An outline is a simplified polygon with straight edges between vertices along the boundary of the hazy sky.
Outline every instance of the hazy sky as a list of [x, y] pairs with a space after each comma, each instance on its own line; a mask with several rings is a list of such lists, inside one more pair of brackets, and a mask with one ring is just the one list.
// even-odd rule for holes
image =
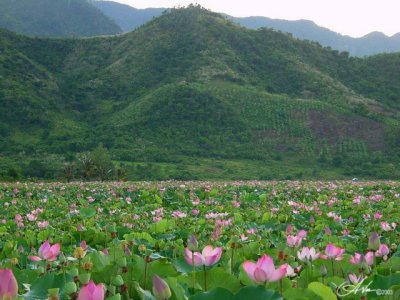
[[263, 16], [290, 20], [305, 19], [312, 20], [321, 26], [326, 27], [340, 33], [358, 37], [373, 31], [381, 31], [388, 35], [392, 35], [400, 31], [400, 0], [248, 0], [244, 1], [228, 0], [122, 0], [112, 0], [119, 2], [128, 4], [137, 8], [185, 6], [191, 3], [198, 3], [207, 8], [217, 12], [224, 12], [233, 16]]

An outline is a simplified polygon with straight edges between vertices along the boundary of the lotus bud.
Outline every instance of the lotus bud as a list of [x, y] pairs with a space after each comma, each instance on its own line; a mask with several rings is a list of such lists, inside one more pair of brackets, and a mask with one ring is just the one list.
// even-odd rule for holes
[[11, 269], [0, 269], [0, 299], [8, 299], [12, 300], [17, 298], [18, 293], [18, 284], [16, 279]]
[[168, 285], [163, 279], [156, 275], [154, 275], [153, 278], [153, 294], [156, 299], [157, 300], [165, 300], [170, 298], [172, 294], [171, 295], [171, 291]]
[[191, 250], [193, 252], [197, 251], [197, 250], [199, 246], [198, 242], [195, 236], [193, 235], [191, 235], [188, 240], [188, 246], [189, 250]]
[[60, 263], [65, 263], [66, 262], [66, 258], [64, 254], [64, 253], [61, 252], [58, 258], [59, 258]]
[[325, 277], [327, 274], [327, 269], [325, 265], [321, 265], [320, 269], [320, 273], [322, 277]]
[[103, 300], [104, 298], [104, 287], [101, 283], [96, 286], [94, 282], [90, 281], [88, 284], [83, 286], [80, 291], [78, 295], [78, 300]]
[[374, 232], [373, 232], [369, 238], [368, 244], [368, 248], [375, 251], [379, 249], [380, 243], [380, 239], [378, 233]]

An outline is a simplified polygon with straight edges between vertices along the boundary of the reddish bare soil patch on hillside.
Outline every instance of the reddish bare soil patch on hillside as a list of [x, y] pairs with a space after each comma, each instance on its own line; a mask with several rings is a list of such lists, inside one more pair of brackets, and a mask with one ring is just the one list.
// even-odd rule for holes
[[364, 140], [369, 149], [373, 151], [380, 150], [384, 150], [385, 146], [385, 131], [383, 125], [373, 120], [360, 116], [349, 116], [336, 113], [316, 111], [310, 111], [309, 114], [310, 126], [317, 139], [326, 139], [330, 144], [335, 145], [337, 144], [340, 138], [351, 138], [359, 140]]

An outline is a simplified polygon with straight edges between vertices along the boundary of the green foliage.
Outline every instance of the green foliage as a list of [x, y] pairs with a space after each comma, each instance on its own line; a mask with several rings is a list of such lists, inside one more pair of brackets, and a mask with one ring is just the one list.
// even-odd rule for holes
[[[239, 27], [221, 16], [195, 6], [184, 9], [173, 9], [135, 31], [125, 35], [86, 39], [42, 39], [21, 37], [4, 30], [0, 30], [0, 103], [3, 108], [0, 113], [0, 163], [4, 166], [0, 173], [1, 178], [13, 180], [23, 177], [50, 178], [63, 177], [69, 180], [79, 177], [85, 179], [145, 179], [258, 178], [267, 179], [324, 177], [328, 178], [353, 176], [397, 178], [400, 158], [399, 101], [399, 60], [396, 54], [360, 59], [355, 59], [312, 43], [301, 41], [275, 31], [264, 29], [256, 31]], [[111, 175], [112, 161], [125, 164]], [[75, 166], [63, 164], [72, 161], [78, 152]]]
[[103, 181], [109, 177], [113, 171], [114, 170], [114, 166], [109, 152], [104, 147], [101, 143], [91, 152], [91, 160], [93, 164], [93, 170], [96, 176], [102, 181]]
[[112, 21], [97, 9], [87, 0], [20, 0], [16, 1], [10, 0], [2, 0], [0, 3], [0, 27], [9, 29], [16, 32], [33, 36], [86, 36], [118, 34], [122, 30]]

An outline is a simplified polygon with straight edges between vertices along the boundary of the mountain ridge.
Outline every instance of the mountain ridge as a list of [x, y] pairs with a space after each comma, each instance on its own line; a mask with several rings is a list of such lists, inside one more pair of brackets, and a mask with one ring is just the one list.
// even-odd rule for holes
[[[364, 59], [356, 58], [268, 29], [252, 30], [241, 27], [218, 14], [193, 6], [183, 9], [173, 9], [132, 32], [116, 36], [79, 39], [33, 39], [0, 30], [0, 104], [8, 106], [0, 116], [0, 163], [5, 168], [21, 168], [23, 162], [42, 161], [37, 157], [56, 157], [59, 164], [78, 153], [93, 149], [100, 143], [110, 150], [115, 160], [131, 164], [150, 163], [161, 170], [160, 178], [178, 178], [182, 173], [188, 178], [242, 178], [284, 178], [301, 173], [307, 178], [338, 176], [397, 176], [398, 157], [400, 142], [399, 128], [400, 96], [399, 86], [400, 54], [386, 54]], [[218, 159], [218, 166], [209, 163]], [[46, 166], [58, 164], [41, 162]]]
[[[385, 44], [381, 45], [382, 40], [379, 36], [380, 41], [375, 40], [371, 40], [371, 36], [367, 33], [364, 37], [354, 38], [347, 35], [342, 35], [331, 30], [317, 25], [314, 21], [308, 20], [301, 20], [291, 21], [280, 19], [275, 19], [261, 16], [239, 17], [235, 17], [224, 14], [222, 14], [242, 25], [252, 29], [258, 29], [262, 27], [267, 27], [290, 33], [299, 39], [315, 41], [326, 47], [330, 47], [339, 51], [346, 51], [355, 56], [365, 56], [388, 52], [400, 52], [400, 43], [397, 38], [400, 33], [394, 35], [390, 37], [385, 35], [383, 41]], [[93, 1], [93, 4], [103, 11], [103, 13], [114, 19], [126, 31], [133, 30], [153, 18], [160, 16], [162, 12], [165, 8], [152, 8], [146, 9], [147, 17], [141, 22], [134, 21], [130, 23], [124, 20], [124, 25], [118, 21], [118, 17], [116, 17], [116, 11], [121, 10], [125, 15], [129, 10], [133, 10], [132, 17], [137, 16], [140, 11], [127, 5], [111, 1]], [[113, 14], [108, 10], [113, 6]]]
[[[137, 9], [131, 6], [111, 1], [85, 0], [39, 0], [35, 1], [25, 0], [14, 1], [10, 0], [2, 0], [0, 4], [0, 27], [7, 28], [13, 31], [33, 36], [49, 36], [58, 37], [67, 36], [71, 37], [86, 36], [112, 35], [133, 30], [161, 15], [167, 9], [161, 8]], [[292, 34], [296, 38], [318, 42], [323, 46], [332, 48], [336, 50], [348, 52], [354, 56], [368, 56], [380, 53], [400, 52], [400, 33], [395, 34], [391, 37], [387, 36], [382, 33], [373, 32], [362, 37], [356, 38], [339, 34], [323, 27], [318, 26], [315, 22], [307, 20], [290, 21], [257, 16], [239, 18], [226, 15], [225, 16], [243, 26], [253, 29], [258, 29], [265, 27]]]

